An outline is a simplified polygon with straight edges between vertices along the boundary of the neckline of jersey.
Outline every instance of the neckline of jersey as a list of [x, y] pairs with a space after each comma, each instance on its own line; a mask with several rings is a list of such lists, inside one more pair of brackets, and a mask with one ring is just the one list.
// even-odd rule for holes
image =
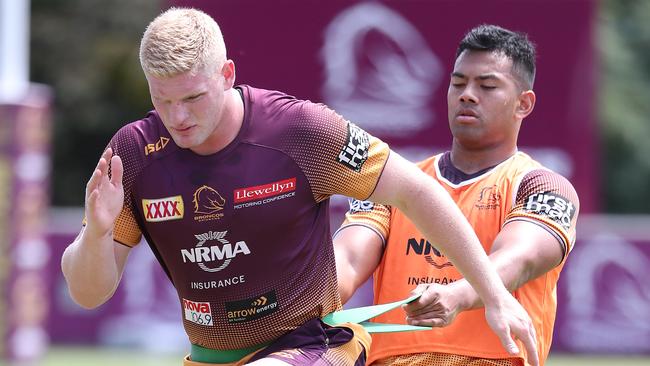
[[[505, 164], [511, 160], [520, 153], [517, 151], [511, 156], [500, 163], [494, 166], [485, 169], [476, 173], [467, 175], [468, 174], [463, 173], [468, 176], [468, 179], [462, 180], [461, 182], [455, 183], [446, 178], [442, 173], [440, 168], [440, 164], [443, 157], [450, 154], [449, 150], [446, 152], [438, 155], [435, 160], [434, 165], [436, 174], [440, 180], [449, 186], [453, 188], [458, 188], [472, 184], [484, 178], [489, 175], [499, 167]], [[459, 170], [453, 165], [450, 159], [449, 166], [461, 173], [463, 172]]]

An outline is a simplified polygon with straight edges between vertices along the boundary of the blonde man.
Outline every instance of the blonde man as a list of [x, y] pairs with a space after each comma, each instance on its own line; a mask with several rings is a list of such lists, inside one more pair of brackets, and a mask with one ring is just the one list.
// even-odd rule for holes
[[[299, 100], [283, 93], [235, 85], [235, 62], [226, 58], [225, 46], [217, 23], [208, 15], [193, 9], [170, 9], [155, 19], [148, 27], [142, 39], [140, 56], [154, 108], [142, 119], [126, 125], [113, 136], [86, 187], [86, 224], [62, 257], [62, 267], [73, 299], [84, 307], [93, 308], [108, 300], [118, 286], [129, 251], [144, 237], [177, 290], [185, 329], [192, 345], [184, 365], [220, 364], [311, 365], [363, 365], [370, 345], [368, 333], [357, 324], [326, 325], [320, 318], [340, 308], [333, 248], [329, 236], [328, 197], [335, 193], [400, 206], [428, 236], [437, 240], [477, 290], [486, 304], [488, 317], [511, 352], [516, 351], [510, 332], [523, 339], [534, 353], [534, 334], [527, 314], [503, 287], [466, 220], [438, 184], [389, 150], [388, 146], [321, 104]], [[433, 220], [428, 212], [440, 211]]]

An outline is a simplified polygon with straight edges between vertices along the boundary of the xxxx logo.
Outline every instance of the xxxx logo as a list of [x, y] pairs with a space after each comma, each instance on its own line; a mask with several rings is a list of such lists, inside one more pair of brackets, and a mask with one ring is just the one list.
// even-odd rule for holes
[[182, 196], [178, 195], [178, 196], [169, 197], [158, 199], [142, 199], [142, 205], [146, 222], [156, 222], [180, 219], [184, 217], [184, 205]]

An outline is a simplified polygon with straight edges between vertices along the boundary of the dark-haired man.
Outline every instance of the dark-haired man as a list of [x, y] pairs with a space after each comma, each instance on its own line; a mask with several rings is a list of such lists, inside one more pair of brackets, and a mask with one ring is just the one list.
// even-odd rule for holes
[[[375, 303], [391, 302], [406, 297], [417, 284], [416, 292], [422, 292], [421, 298], [403, 307], [407, 314], [406, 321], [413, 325], [450, 326], [427, 332], [375, 334], [368, 362], [377, 365], [513, 365], [543, 364], [549, 352], [556, 311], [556, 284], [565, 260], [574, 243], [579, 204], [575, 190], [565, 178], [547, 169], [517, 149], [517, 139], [522, 120], [532, 112], [536, 97], [532, 90], [535, 74], [535, 49], [525, 34], [514, 32], [492, 25], [481, 25], [467, 33], [458, 48], [448, 90], [448, 119], [453, 138], [451, 150], [421, 162], [419, 167], [438, 181], [449, 193], [471, 224], [505, 284], [529, 313], [536, 329], [539, 360], [522, 352], [515, 356], [509, 355], [490, 331], [475, 292], [445, 255], [436, 249], [438, 243], [429, 243], [399, 209], [365, 202], [352, 202], [346, 221], [334, 237], [340, 290], [343, 301], [377, 268], [374, 277]], [[397, 310], [375, 318], [378, 323], [404, 322], [404, 313]]]

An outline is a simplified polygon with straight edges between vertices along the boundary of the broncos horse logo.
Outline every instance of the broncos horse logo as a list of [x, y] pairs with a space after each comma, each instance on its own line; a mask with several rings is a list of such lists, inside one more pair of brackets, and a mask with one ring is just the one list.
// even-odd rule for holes
[[481, 209], [496, 209], [501, 206], [501, 195], [496, 185], [492, 185], [494, 186], [483, 187], [479, 193], [479, 197], [474, 206]]
[[499, 204], [501, 198], [496, 186], [496, 185], [488, 187], [485, 187], [481, 189], [478, 202], [481, 203], [490, 205]]
[[194, 206], [194, 212], [197, 214], [212, 214], [222, 210], [225, 203], [225, 199], [214, 189], [208, 186], [204, 185], [195, 191], [193, 200]]

